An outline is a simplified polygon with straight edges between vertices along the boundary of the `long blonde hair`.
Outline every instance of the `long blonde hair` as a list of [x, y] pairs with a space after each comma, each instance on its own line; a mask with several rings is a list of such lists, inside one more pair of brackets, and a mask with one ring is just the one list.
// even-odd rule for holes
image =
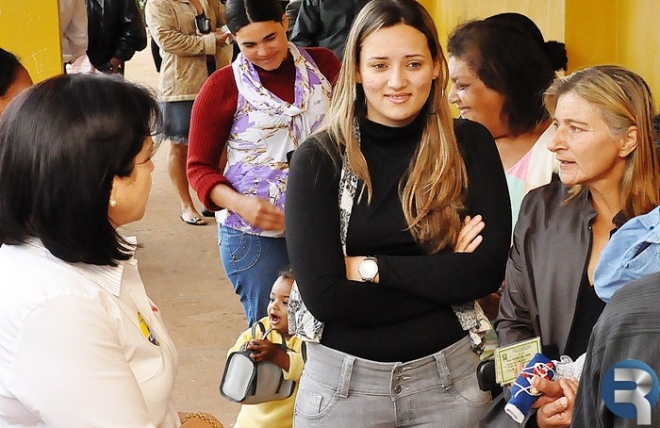
[[441, 74], [433, 81], [431, 91], [426, 104], [420, 113], [427, 116], [422, 136], [406, 173], [401, 179], [399, 190], [403, 211], [410, 230], [416, 242], [428, 252], [433, 253], [454, 245], [461, 225], [459, 212], [464, 208], [463, 198], [467, 187], [467, 175], [454, 133], [452, 116], [444, 89], [448, 81], [447, 63], [441, 48], [434, 22], [425, 9], [414, 0], [371, 0], [356, 17], [348, 37], [342, 66], [323, 128], [337, 145], [340, 152], [346, 151], [351, 170], [362, 182], [370, 202], [372, 186], [366, 161], [353, 131], [354, 119], [366, 117], [366, 98], [361, 86], [356, 83], [355, 76], [358, 69], [361, 47], [366, 38], [381, 28], [404, 24], [415, 28], [425, 35], [434, 61], [440, 62]]
[[[570, 92], [585, 100], [597, 109], [613, 136], [623, 136], [632, 125], [637, 127], [637, 146], [627, 157], [625, 170], [621, 183], [621, 192], [623, 204], [623, 212], [627, 218], [647, 213], [660, 204], [660, 177], [658, 169], [658, 157], [654, 141], [653, 118], [655, 111], [654, 102], [649, 87], [642, 77], [631, 71], [617, 65], [600, 65], [574, 72], [570, 75], [555, 81], [545, 93], [545, 104], [550, 113], [554, 115], [558, 100], [561, 96]], [[577, 185], [570, 189], [571, 197], [575, 197], [584, 191], [584, 186]]]

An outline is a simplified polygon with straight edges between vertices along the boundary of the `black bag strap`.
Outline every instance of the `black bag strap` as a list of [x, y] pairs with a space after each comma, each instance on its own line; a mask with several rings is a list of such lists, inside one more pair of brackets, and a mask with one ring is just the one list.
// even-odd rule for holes
[[[286, 341], [284, 337], [280, 331], [276, 329], [272, 328], [270, 328], [264, 333], [263, 338], [265, 338], [273, 331], [277, 331], [277, 332], [280, 336], [281, 340], [281, 344], [280, 344], [282, 348], [285, 352], [289, 350], [289, 349], [286, 345]], [[307, 356], [306, 341], [302, 341], [301, 346], [301, 355], [303, 359], [303, 363], [307, 361]], [[253, 335], [254, 337], [254, 333], [253, 331]]]
[[[261, 321], [256, 321], [251, 327], [251, 337], [254, 339], [258, 338], [257, 333], [258, 328], [264, 338], [265, 327]], [[250, 390], [248, 394], [252, 396], [256, 394], [256, 390], [258, 379], [258, 370], [254, 370], [254, 376], [252, 381]], [[256, 368], [256, 363], [252, 360], [255, 365]], [[248, 354], [251, 352], [247, 350]]]
[[[256, 391], [258, 383], [258, 370], [254, 370], [254, 379], [252, 383], [251, 388], [250, 395], [256, 395]], [[284, 378], [283, 371], [284, 370], [280, 369], [280, 377], [277, 388], [276, 389], [276, 394], [279, 393], [282, 386], [284, 382]]]
[[257, 338], [257, 327], [259, 328], [262, 334], [262, 337], [265, 337], [265, 327], [261, 321], [257, 321], [252, 325], [251, 330], [252, 339]]
[[280, 331], [272, 327], [270, 328], [264, 332], [262, 337], [263, 339], [267, 339], [267, 337], [270, 333], [274, 331], [278, 333], [280, 337], [281, 343], [273, 342], [272, 340], [270, 341], [276, 344], [277, 344], [286, 352], [288, 349], [286, 345], [286, 341], [284, 337]]
[[[285, 352], [287, 352], [289, 348], [288, 349], [286, 345], [286, 341], [282, 332], [275, 328], [272, 327], [265, 331], [262, 337], [267, 340], [269, 334], [275, 331], [280, 335], [280, 343], [275, 342], [271, 340], [274, 343], [280, 346], [281, 349]], [[279, 393], [283, 383], [284, 383], [284, 370], [280, 369], [280, 380], [275, 391], [277, 393]], [[254, 390], [256, 393], [256, 388], [257, 382], [255, 378], [254, 386]]]
[[[258, 369], [256, 369], [256, 368], [258, 364], [253, 361], [253, 363], [255, 367], [254, 372], [253, 370], [254, 376], [251, 385], [251, 387], [249, 395], [253, 396], [256, 395], [257, 390], [258, 378]], [[278, 388], [279, 390], [279, 385]]]

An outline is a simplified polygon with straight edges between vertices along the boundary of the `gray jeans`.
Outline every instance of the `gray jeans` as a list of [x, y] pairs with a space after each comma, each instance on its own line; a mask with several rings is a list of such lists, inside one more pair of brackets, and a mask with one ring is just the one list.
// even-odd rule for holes
[[443, 427], [452, 428], [473, 427], [490, 403], [490, 393], [478, 389], [475, 370], [480, 358], [471, 351], [469, 337], [465, 338], [432, 355], [413, 361], [402, 363], [382, 363], [359, 358], [318, 344], [308, 343], [308, 358], [298, 390], [294, 413], [294, 428], [321, 427], [341, 428], [346, 427]]

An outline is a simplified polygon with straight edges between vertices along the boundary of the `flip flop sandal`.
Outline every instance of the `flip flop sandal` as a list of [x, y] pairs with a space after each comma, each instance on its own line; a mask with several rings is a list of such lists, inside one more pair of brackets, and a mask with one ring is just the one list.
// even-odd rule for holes
[[184, 214], [180, 214], [180, 219], [184, 222], [190, 225], [203, 225], [207, 224], [205, 219], [201, 217], [193, 217], [189, 219], [185, 219], [183, 215]]

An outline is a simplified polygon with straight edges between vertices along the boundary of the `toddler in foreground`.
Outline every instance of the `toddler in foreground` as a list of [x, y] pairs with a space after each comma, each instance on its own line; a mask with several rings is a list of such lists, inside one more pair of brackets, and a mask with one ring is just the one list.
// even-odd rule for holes
[[[261, 339], [253, 337], [251, 328], [242, 333], [228, 353], [241, 349], [252, 350], [252, 357], [256, 362], [265, 361], [271, 361], [282, 368], [285, 380], [293, 380], [298, 382], [301, 376], [304, 364], [301, 352], [302, 341], [298, 337], [289, 335], [287, 312], [290, 291], [294, 280], [293, 274], [290, 269], [280, 274], [272, 286], [267, 312], [267, 316], [258, 321], [264, 325], [265, 330], [272, 328], [278, 330], [286, 342], [287, 352], [283, 351], [279, 345], [267, 339]], [[261, 427], [278, 428], [292, 428], [294, 404], [298, 387], [296, 384], [296, 391], [287, 399], [257, 404], [244, 404], [238, 415], [235, 428]], [[276, 341], [280, 340], [277, 334], [270, 334], [269, 338]]]

